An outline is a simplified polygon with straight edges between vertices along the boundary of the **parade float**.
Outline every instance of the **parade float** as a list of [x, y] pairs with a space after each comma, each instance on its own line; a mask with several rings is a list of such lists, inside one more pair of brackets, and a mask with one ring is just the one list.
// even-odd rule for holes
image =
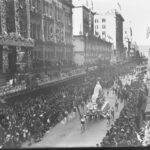
[[85, 114], [91, 118], [96, 117], [98, 118], [101, 117], [106, 117], [107, 114], [110, 107], [108, 100], [107, 102], [104, 96], [104, 93], [101, 85], [98, 80], [97, 83], [94, 89], [94, 91], [90, 101], [88, 102], [87, 107], [87, 111], [86, 113], [88, 114]]

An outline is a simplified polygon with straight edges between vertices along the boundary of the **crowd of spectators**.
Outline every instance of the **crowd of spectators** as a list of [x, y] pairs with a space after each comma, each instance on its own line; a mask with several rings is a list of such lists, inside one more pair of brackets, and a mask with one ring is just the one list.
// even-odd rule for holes
[[140, 120], [139, 113], [142, 106], [146, 101], [145, 95], [146, 97], [148, 94], [148, 92], [146, 86], [144, 85], [145, 88], [141, 87], [141, 85], [142, 85], [140, 80], [136, 80], [138, 81], [131, 82], [131, 84], [126, 84], [124, 88], [120, 87], [119, 93], [121, 94], [116, 93], [119, 99], [124, 101], [124, 106], [120, 113], [120, 115], [118, 119], [117, 118], [113, 125], [112, 123], [110, 130], [107, 131], [106, 135], [101, 143], [101, 146], [104, 147], [117, 147], [136, 146], [141, 146], [141, 142], [138, 140], [136, 132], [137, 133], [138, 133], [140, 129], [140, 122], [143, 120]]
[[29, 88], [34, 88], [38, 86], [47, 84], [53, 82], [57, 80], [61, 80], [65, 78], [69, 78], [70, 76], [74, 76], [76, 75], [85, 73], [85, 69], [83, 68], [79, 68], [75, 69], [70, 69], [69, 71], [67, 70], [66, 72], [62, 71], [55, 71], [51, 72], [46, 71], [41, 73], [27, 74], [20, 74], [14, 75], [14, 77], [10, 79], [9, 80], [4, 86], [0, 87], [0, 96], [4, 97], [5, 96], [9, 94], [12, 94], [16, 92], [21, 92], [19, 91], [25, 90]]
[[[82, 101], [87, 101], [93, 93], [93, 89], [100, 74], [100, 70], [96, 72], [87, 74], [85, 80], [79, 83], [78, 82], [74, 83], [69, 83], [66, 85], [52, 89], [46, 93], [40, 92], [40, 91], [34, 95], [33, 94], [26, 98], [21, 98], [20, 102], [15, 102], [11, 105], [1, 108], [0, 109], [0, 146], [3, 148], [13, 148], [20, 147], [24, 142], [29, 141], [31, 143], [40, 141], [43, 136], [49, 129], [53, 127], [65, 117], [66, 111], [69, 113], [73, 111], [74, 106], [81, 105]], [[107, 75], [107, 78], [103, 76], [102, 79], [104, 87], [109, 87], [112, 83], [113, 85], [114, 75], [113, 72], [111, 76]], [[107, 70], [109, 75], [112, 73]]]
[[90, 79], [87, 78], [84, 82], [80, 83], [71, 83], [67, 85], [63, 86], [59, 88], [53, 89], [47, 93], [41, 93], [37, 95], [33, 95], [29, 97], [25, 100], [22, 99], [21, 102], [16, 102], [12, 105], [4, 108], [0, 108], [0, 132], [3, 134], [0, 139], [0, 144], [3, 148], [12, 147], [20, 147], [22, 143], [26, 142], [27, 141], [36, 142], [40, 140], [43, 136], [47, 130], [54, 126], [59, 122], [65, 117], [65, 112], [71, 113], [72, 110], [75, 105], [81, 105], [82, 101], [86, 101], [93, 91], [92, 91], [95, 83], [93, 82], [94, 78]]

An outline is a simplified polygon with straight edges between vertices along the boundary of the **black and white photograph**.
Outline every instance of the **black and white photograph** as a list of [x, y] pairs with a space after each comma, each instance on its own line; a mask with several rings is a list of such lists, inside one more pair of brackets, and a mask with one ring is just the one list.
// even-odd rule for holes
[[150, 0], [0, 0], [0, 149], [15, 148], [93, 148], [144, 147], [150, 147], [150, 45]]

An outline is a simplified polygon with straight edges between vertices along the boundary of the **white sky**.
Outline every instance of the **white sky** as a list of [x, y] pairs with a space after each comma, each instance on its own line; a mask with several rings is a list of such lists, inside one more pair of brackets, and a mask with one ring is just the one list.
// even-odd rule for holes
[[150, 0], [93, 0], [93, 2], [94, 10], [97, 12], [102, 12], [106, 11], [110, 9], [116, 8], [117, 4], [117, 2], [119, 2], [121, 6], [123, 16], [125, 20], [124, 22], [124, 26], [129, 25], [132, 27], [133, 35], [133, 40], [137, 42], [138, 45], [150, 45], [150, 36], [149, 39], [146, 39], [147, 27], [150, 26]]

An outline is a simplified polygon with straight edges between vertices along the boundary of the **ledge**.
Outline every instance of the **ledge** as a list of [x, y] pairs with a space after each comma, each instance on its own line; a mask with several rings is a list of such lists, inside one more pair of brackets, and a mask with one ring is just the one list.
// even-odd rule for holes
[[12, 33], [8, 34], [6, 33], [2, 35], [0, 35], [0, 45], [13, 46], [21, 46], [30, 47], [34, 47], [34, 40], [30, 38], [31, 39], [27, 38], [29, 39], [23, 37], [20, 35], [16, 33]]

